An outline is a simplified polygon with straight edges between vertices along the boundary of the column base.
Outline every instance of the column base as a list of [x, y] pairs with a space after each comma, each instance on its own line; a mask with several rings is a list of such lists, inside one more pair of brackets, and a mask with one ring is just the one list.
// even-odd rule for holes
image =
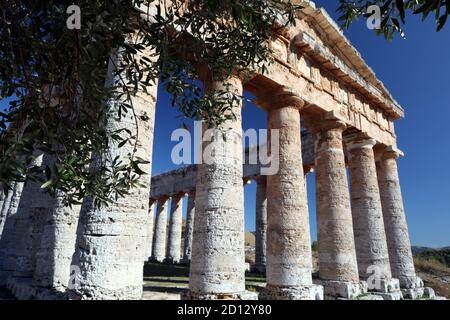
[[61, 291], [53, 290], [46, 288], [36, 288], [35, 291], [35, 299], [40, 300], [56, 300], [60, 301], [63, 300], [67, 300], [69, 299], [67, 293]]
[[21, 300], [29, 300], [34, 299], [36, 294], [35, 290], [32, 285], [32, 278], [31, 278], [10, 277], [7, 281], [6, 286], [9, 291], [14, 295], [16, 299]]
[[260, 300], [324, 300], [324, 294], [323, 287], [320, 285], [311, 284], [313, 285], [309, 285], [294, 287], [280, 287], [276, 286], [268, 285], [261, 291], [259, 296]]
[[351, 299], [356, 299], [360, 296], [365, 294], [368, 292], [367, 283], [362, 281], [356, 283], [344, 281], [328, 280], [323, 280], [319, 279], [314, 281], [314, 283], [323, 286], [324, 290], [324, 295], [326, 299], [334, 299], [338, 298]]
[[250, 270], [252, 273], [265, 274], [266, 272], [266, 265], [264, 264], [252, 264]]
[[414, 300], [423, 298], [424, 296], [424, 288], [412, 288], [410, 289], [401, 289], [402, 294], [404, 299], [410, 299]]
[[424, 284], [422, 279], [416, 276], [411, 276], [413, 277], [399, 277], [400, 285], [403, 296], [406, 299], [420, 299], [425, 296], [425, 291]]
[[369, 293], [372, 294], [381, 296], [385, 300], [400, 300], [403, 298], [402, 293], [400, 289], [400, 283], [398, 279], [393, 278], [389, 279], [381, 279], [375, 282], [374, 286], [371, 288], [369, 284]]
[[258, 294], [255, 292], [246, 291], [235, 293], [199, 293], [193, 292], [188, 290], [181, 293], [181, 300], [258, 300]]

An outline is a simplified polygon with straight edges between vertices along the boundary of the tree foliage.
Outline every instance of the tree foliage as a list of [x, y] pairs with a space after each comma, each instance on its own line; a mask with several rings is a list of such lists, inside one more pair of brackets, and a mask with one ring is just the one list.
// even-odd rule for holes
[[[296, 8], [290, 1], [276, 0], [191, 0], [115, 0], [111, 1], [91, 0], [6, 0], [0, 7], [0, 97], [9, 103], [9, 107], [0, 113], [0, 185], [7, 193], [13, 181], [36, 180], [50, 193], [61, 190], [66, 194], [66, 204], [79, 203], [85, 196], [93, 196], [99, 204], [105, 204], [128, 192], [145, 173], [138, 167], [144, 162], [131, 154], [125, 159], [114, 159], [112, 165], [102, 161], [94, 171], [90, 169], [93, 154], [108, 154], [111, 142], [123, 147], [137, 140], [126, 128], [109, 132], [105, 123], [110, 111], [106, 102], [113, 97], [118, 99], [118, 107], [115, 115], [120, 121], [122, 114], [135, 111], [130, 98], [139, 90], [144, 90], [158, 79], [172, 97], [172, 104], [187, 118], [201, 118], [211, 126], [217, 126], [233, 116], [229, 101], [205, 94], [199, 79], [206, 77], [223, 81], [234, 73], [248, 74], [258, 69], [264, 72], [270, 62], [271, 51], [266, 45], [276, 28], [293, 22]], [[119, 80], [111, 87], [104, 86], [107, 69], [112, 55], [120, 48], [123, 63], [115, 71]], [[81, 29], [67, 29], [67, 9], [72, 3], [81, 7]], [[56, 162], [43, 168], [32, 166], [33, 160], [41, 151], [53, 155]], [[142, 55], [150, 49], [151, 55]]]
[[405, 35], [401, 26], [405, 25], [408, 11], [414, 15], [420, 15], [424, 21], [430, 16], [434, 18], [438, 32], [444, 27], [450, 12], [450, 0], [377, 0], [373, 1], [367, 0], [340, 0], [340, 5], [337, 10], [341, 15], [339, 19], [343, 24], [343, 28], [348, 28], [353, 21], [358, 18], [364, 16], [368, 16], [368, 8], [376, 4], [381, 10], [381, 28], [376, 30], [377, 34], [384, 35], [388, 40], [392, 39], [395, 34]]

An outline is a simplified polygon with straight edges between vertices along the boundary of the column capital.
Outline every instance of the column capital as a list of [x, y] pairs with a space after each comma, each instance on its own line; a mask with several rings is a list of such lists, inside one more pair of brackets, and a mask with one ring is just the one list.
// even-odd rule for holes
[[347, 124], [339, 117], [335, 111], [331, 111], [324, 114], [319, 117], [313, 118], [304, 117], [305, 121], [305, 127], [310, 131], [315, 134], [320, 132], [327, 131], [333, 129], [339, 129], [343, 131], [347, 128]]
[[380, 149], [376, 152], [376, 156], [377, 160], [393, 159], [397, 159], [404, 156], [404, 154], [401, 150], [394, 146], [388, 146], [381, 149]]
[[376, 145], [377, 141], [366, 134], [361, 132], [362, 133], [357, 133], [344, 136], [344, 139], [347, 150], [350, 151], [357, 149], [362, 149], [366, 148], [371, 149]]
[[296, 108], [300, 111], [305, 105], [305, 101], [295, 92], [292, 89], [285, 86], [277, 86], [279, 87], [269, 88], [263, 92], [258, 93], [254, 103], [262, 108], [267, 111], [272, 110], [279, 109], [285, 107], [291, 107]]

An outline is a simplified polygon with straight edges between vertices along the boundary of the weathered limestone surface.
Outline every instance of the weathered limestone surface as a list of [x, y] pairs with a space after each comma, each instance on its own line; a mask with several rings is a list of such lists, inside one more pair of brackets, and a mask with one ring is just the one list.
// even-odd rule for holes
[[267, 176], [267, 192], [268, 196], [267, 203], [267, 264], [266, 268], [267, 286], [264, 291], [260, 294], [260, 298], [267, 299], [318, 299], [322, 298], [321, 288], [312, 284], [312, 271], [311, 245], [306, 192], [301, 154], [300, 115], [296, 99], [290, 99], [280, 94], [273, 100], [277, 103], [271, 105], [272, 109], [268, 110], [268, 130], [279, 130], [279, 169], [278, 174]]
[[187, 211], [185, 230], [185, 233], [183, 253], [183, 257], [182, 262], [187, 263], [191, 260], [192, 244], [194, 224], [195, 214], [195, 193], [196, 192], [192, 191], [188, 194]]
[[398, 280], [392, 278], [383, 219], [381, 203], [377, 177], [373, 147], [375, 145], [375, 141], [361, 134], [348, 138], [346, 142], [349, 153], [349, 166], [351, 198], [353, 222], [356, 250], [360, 278], [368, 281], [369, 290], [385, 293], [398, 292], [399, 288]]
[[167, 245], [167, 251], [166, 260], [171, 263], [179, 263], [181, 256], [181, 245], [182, 223], [182, 213], [183, 195], [177, 195], [172, 197], [171, 206], [171, 211], [169, 223], [169, 235]]
[[[43, 217], [46, 211], [49, 201], [50, 196], [43, 191], [40, 183], [28, 180], [24, 184], [14, 221], [12, 236], [13, 243], [3, 265], [7, 265], [8, 270], [12, 271], [11, 276], [8, 280], [8, 286], [14, 292], [15, 283], [25, 279], [30, 282], [34, 272], [35, 262], [35, 253], [39, 244], [43, 226]], [[44, 161], [43, 155], [38, 155], [33, 162], [32, 166], [39, 167], [43, 165]]]
[[154, 229], [154, 208], [156, 204], [156, 200], [152, 199], [150, 199], [149, 206], [149, 211], [147, 219], [147, 245], [146, 254], [144, 257], [144, 259], [149, 262], [152, 258], [153, 243]]
[[154, 236], [153, 240], [152, 259], [156, 261], [161, 262], [164, 260], [166, 252], [166, 245], [167, 225], [168, 203], [168, 199], [169, 198], [166, 197], [158, 199], [155, 220]]
[[8, 195], [5, 195], [4, 191], [0, 188], [0, 238], [1, 238], [3, 230], [4, 227], [6, 222], [7, 216], [7, 214], [14, 189], [16, 183], [14, 182], [13, 182], [11, 187], [13, 188], [8, 193]]
[[406, 218], [404, 210], [397, 166], [397, 159], [401, 154], [401, 152], [392, 148], [387, 148], [381, 155], [377, 165], [377, 173], [383, 211], [383, 216], [386, 234], [392, 276], [399, 279], [402, 289], [414, 289], [423, 287], [423, 282], [416, 276]]
[[[316, 133], [316, 207], [319, 253], [318, 259], [320, 279], [324, 281], [325, 294], [340, 294], [344, 298], [354, 298], [362, 293], [358, 288], [359, 280], [353, 231], [352, 217], [343, 146], [342, 135], [346, 125], [336, 119], [328, 119], [318, 123], [314, 129]], [[346, 288], [353, 286], [356, 290], [350, 292], [346, 289], [339, 293], [334, 287], [339, 286], [339, 282], [341, 287]]]
[[0, 240], [0, 286], [6, 285], [7, 278], [11, 275], [14, 270], [13, 258], [15, 254], [16, 244], [14, 240], [16, 219], [17, 215], [17, 211], [23, 190], [24, 183], [20, 182], [15, 182], [12, 187], [12, 189], [4, 200], [2, 211], [4, 211], [4, 219], [3, 231]]
[[[185, 167], [169, 171], [152, 177], [151, 188], [151, 198], [157, 199], [158, 198], [164, 196], [181, 193], [189, 193], [191, 190], [195, 190], [197, 178], [197, 165], [190, 165]], [[314, 162], [314, 140], [312, 135], [305, 131], [302, 135], [302, 152], [303, 164], [313, 166]], [[243, 166], [243, 178], [252, 179], [261, 176], [261, 164], [249, 164], [248, 161]], [[252, 151], [247, 149], [246, 154]]]
[[[149, 205], [151, 166], [155, 108], [157, 85], [146, 88], [146, 91], [139, 91], [132, 98], [132, 103], [136, 116], [131, 112], [124, 114], [120, 121], [116, 120], [117, 105], [114, 100], [109, 102], [111, 116], [107, 119], [106, 128], [111, 132], [125, 128], [135, 135], [138, 130], [137, 146], [135, 155], [150, 162], [140, 167], [146, 174], [139, 181], [142, 186], [134, 188], [129, 194], [106, 207], [97, 208], [91, 198], [85, 199], [81, 208], [79, 224], [77, 232], [77, 242], [72, 264], [78, 267], [81, 271], [76, 276], [76, 287], [70, 291], [70, 298], [75, 299], [141, 299], [143, 287], [142, 273], [146, 246], [147, 230], [146, 230]], [[134, 140], [119, 149], [116, 142], [112, 142], [109, 151], [113, 160], [117, 155], [122, 159], [134, 151]], [[110, 62], [107, 86], [113, 85], [119, 79], [114, 79], [114, 64]], [[95, 171], [96, 162], [102, 160], [98, 155], [94, 157], [93, 167]], [[120, 64], [120, 60], [116, 59], [116, 64]]]
[[55, 294], [59, 293], [61, 297], [69, 285], [72, 257], [75, 250], [76, 236], [80, 209], [80, 205], [75, 205], [72, 207], [65, 207], [62, 193], [57, 193], [55, 198], [50, 199], [50, 204], [47, 216], [45, 220], [39, 245], [36, 254], [36, 264], [33, 279], [33, 286], [35, 287], [37, 296], [43, 299], [54, 299], [59, 297]]
[[[203, 163], [198, 166], [197, 182], [195, 203], [196, 207], [190, 269], [189, 292], [185, 298], [192, 299], [242, 299], [245, 292], [245, 263], [244, 240], [244, 206], [242, 177], [243, 173], [241, 107], [240, 103], [233, 106], [233, 110], [236, 117], [235, 121], [228, 121], [222, 125], [223, 133], [219, 130], [210, 130], [203, 124]], [[243, 90], [241, 80], [232, 76], [228, 82], [231, 86], [227, 88], [222, 82], [206, 82], [207, 92], [212, 93], [225, 90], [241, 95]]]
[[255, 264], [252, 269], [257, 272], [265, 273], [266, 269], [266, 254], [267, 232], [267, 181], [266, 176], [262, 176], [256, 179], [257, 186], [256, 187], [256, 207], [255, 205], [256, 212], [255, 216], [256, 220], [255, 227], [256, 227], [255, 238]]

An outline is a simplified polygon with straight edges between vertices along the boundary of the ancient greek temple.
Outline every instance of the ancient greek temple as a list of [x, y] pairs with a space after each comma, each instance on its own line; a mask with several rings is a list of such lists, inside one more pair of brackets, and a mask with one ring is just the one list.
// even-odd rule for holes
[[[49, 198], [36, 182], [15, 183], [14, 190], [3, 198], [0, 225], [0, 286], [7, 286], [18, 299], [141, 299], [143, 287], [143, 265], [146, 260], [190, 264], [189, 290], [183, 299], [263, 299], [318, 300], [326, 298], [355, 299], [368, 293], [389, 300], [421, 298], [426, 290], [415, 272], [396, 161], [404, 154], [398, 148], [394, 122], [404, 117], [404, 111], [325, 11], [309, 1], [301, 1], [305, 7], [298, 12], [296, 26], [278, 30], [269, 45], [274, 51], [274, 62], [265, 74], [256, 74], [246, 81], [234, 75], [224, 83], [202, 79], [208, 93], [225, 90], [241, 95], [245, 91], [256, 97], [253, 104], [267, 112], [267, 129], [278, 131], [278, 171], [264, 175], [259, 164], [246, 164], [243, 154], [241, 104], [234, 106], [235, 120], [224, 123], [227, 138], [215, 138], [202, 145], [203, 149], [215, 147], [211, 161], [186, 167], [152, 177], [143, 176], [140, 187], [106, 208], [95, 208], [92, 199], [85, 199], [80, 207], [63, 207], [60, 197]], [[245, 291], [244, 216], [244, 186], [251, 179], [257, 183], [256, 208], [256, 260], [253, 269], [266, 274], [267, 286], [259, 293]], [[135, 133], [134, 120], [139, 123], [138, 156], [151, 162], [153, 146], [164, 141], [153, 141], [157, 88], [157, 84], [132, 98], [137, 114], [147, 115], [134, 119], [132, 114], [120, 124], [112, 118], [108, 120], [108, 128], [120, 128], [126, 125]], [[310, 228], [305, 176], [314, 171], [316, 181], [316, 206], [319, 274], [313, 278]], [[184, 245], [181, 249], [183, 197], [188, 197]], [[45, 154], [36, 158], [36, 165], [51, 164], [52, 158]], [[124, 155], [128, 150], [111, 145], [111, 154]], [[151, 173], [151, 163], [143, 169]], [[156, 215], [151, 214], [156, 205]]]

